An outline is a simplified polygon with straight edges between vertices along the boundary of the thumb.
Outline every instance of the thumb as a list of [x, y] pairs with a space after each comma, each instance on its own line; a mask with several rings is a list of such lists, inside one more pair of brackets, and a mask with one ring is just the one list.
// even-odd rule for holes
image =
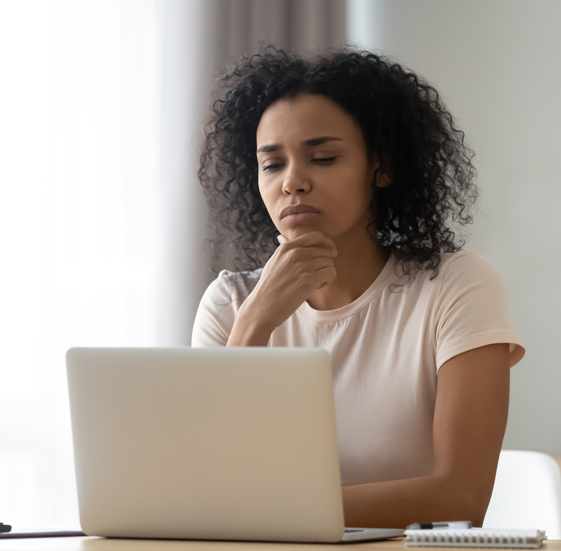
[[280, 244], [283, 244], [289, 241], [284, 235], [280, 234], [277, 236], [277, 240], [278, 240]]

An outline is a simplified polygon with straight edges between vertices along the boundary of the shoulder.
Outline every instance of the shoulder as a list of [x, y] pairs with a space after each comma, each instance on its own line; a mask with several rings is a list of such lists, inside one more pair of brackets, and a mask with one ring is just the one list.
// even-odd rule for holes
[[[434, 300], [439, 297], [467, 289], [478, 283], [483, 286], [495, 288], [502, 287], [502, 280], [494, 266], [482, 255], [473, 251], [463, 249], [453, 253], [442, 253], [437, 275], [433, 278], [433, 271], [429, 268], [418, 272], [412, 280], [406, 281], [403, 287], [406, 296], [429, 295]], [[399, 288], [404, 276], [404, 269], [396, 261], [394, 284]]]
[[501, 277], [492, 264], [481, 255], [472, 251], [463, 250], [452, 254], [444, 255], [441, 270], [437, 278], [439, 282], [434, 292], [435, 317], [436, 355], [438, 368], [451, 357], [474, 348], [497, 343], [509, 343], [510, 365], [515, 365], [524, 355], [524, 348], [509, 319], [507, 293]]
[[438, 276], [439, 286], [440, 293], [464, 290], [472, 288], [475, 285], [484, 287], [493, 292], [503, 288], [502, 280], [498, 272], [492, 264], [484, 257], [480, 254], [469, 250], [461, 250], [454, 253], [446, 253], [442, 255], [442, 260]]
[[431, 279], [432, 271], [428, 269], [417, 275], [414, 281], [404, 287], [403, 300], [417, 301], [426, 306], [435, 317], [437, 324], [449, 318], [450, 313], [458, 312], [483, 315], [493, 309], [499, 312], [508, 312], [506, 290], [501, 277], [493, 265], [481, 254], [468, 250], [461, 250], [453, 253], [442, 253], [437, 276]]
[[463, 249], [454, 253], [446, 253], [442, 254], [442, 259], [441, 266], [444, 271], [452, 271], [457, 270], [461, 271], [465, 269], [472, 271], [487, 271], [496, 272], [495, 268], [492, 265], [486, 258], [477, 252], [465, 249]]
[[262, 268], [254, 271], [238, 272], [234, 272], [227, 270], [222, 270], [214, 281], [210, 284], [205, 293], [203, 300], [211, 300], [220, 302], [227, 301], [235, 303], [245, 300], [255, 287], [258, 282], [262, 272]]
[[480, 332], [483, 325], [495, 324], [504, 325], [508, 324], [508, 308], [506, 291], [501, 278], [496, 269], [480, 254], [470, 251], [462, 250], [443, 258], [442, 268], [437, 278], [439, 281], [433, 294], [436, 310], [437, 332], [445, 328], [455, 326], [461, 327], [469, 325], [477, 326]]
[[257, 284], [262, 270], [257, 270], [253, 272], [234, 272], [223, 270], [213, 282], [207, 288], [200, 302], [194, 322], [192, 337], [192, 346], [198, 347], [217, 346], [226, 346], [237, 313], [242, 303]]
[[236, 314], [241, 305], [256, 286], [262, 273], [262, 268], [254, 271], [240, 272], [234, 272], [226, 270], [222, 270], [214, 281], [209, 285], [202, 298], [199, 309], [203, 309], [214, 313], [219, 316], [231, 314]]

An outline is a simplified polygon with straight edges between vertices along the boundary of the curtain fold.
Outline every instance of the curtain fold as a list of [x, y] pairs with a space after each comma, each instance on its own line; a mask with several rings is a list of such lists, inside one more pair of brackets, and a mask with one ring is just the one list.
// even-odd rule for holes
[[218, 63], [233, 56], [241, 55], [253, 48], [257, 42], [271, 43], [284, 48], [300, 47], [311, 48], [341, 44], [346, 40], [347, 19], [346, 14], [346, 0], [213, 0], [215, 8], [210, 8], [215, 14], [214, 25], [216, 38], [220, 37], [221, 49], [218, 53]]

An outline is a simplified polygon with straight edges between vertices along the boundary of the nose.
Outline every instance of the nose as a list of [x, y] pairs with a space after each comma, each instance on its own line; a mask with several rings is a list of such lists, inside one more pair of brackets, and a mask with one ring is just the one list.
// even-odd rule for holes
[[299, 169], [295, 164], [286, 171], [282, 189], [283, 194], [288, 195], [303, 193], [308, 193], [311, 188], [311, 183], [305, 172]]

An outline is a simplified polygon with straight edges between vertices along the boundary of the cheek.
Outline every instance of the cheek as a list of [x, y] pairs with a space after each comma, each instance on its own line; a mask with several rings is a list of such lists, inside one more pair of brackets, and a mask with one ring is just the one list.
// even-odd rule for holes
[[267, 188], [263, 183], [260, 177], [258, 180], [258, 190], [263, 201], [267, 206], [268, 197]]
[[346, 213], [346, 215], [354, 218], [358, 216], [361, 217], [369, 210], [372, 193], [372, 186], [368, 179], [368, 174], [361, 171], [356, 171], [356, 169], [349, 168], [340, 173], [333, 187], [333, 201], [337, 204], [337, 208]]
[[274, 211], [274, 207], [273, 194], [271, 193], [272, 189], [270, 186], [266, 186], [262, 185], [262, 182], [258, 182], [258, 187], [261, 198], [269, 214], [275, 223], [277, 222], [275, 216], [273, 215]]
[[334, 195], [338, 195], [344, 197], [346, 201], [353, 202], [357, 201], [361, 203], [370, 196], [372, 192], [372, 188], [371, 184], [368, 180], [368, 174], [363, 171], [357, 171], [355, 167], [347, 165], [332, 173], [329, 178], [330, 183], [329, 187]]

